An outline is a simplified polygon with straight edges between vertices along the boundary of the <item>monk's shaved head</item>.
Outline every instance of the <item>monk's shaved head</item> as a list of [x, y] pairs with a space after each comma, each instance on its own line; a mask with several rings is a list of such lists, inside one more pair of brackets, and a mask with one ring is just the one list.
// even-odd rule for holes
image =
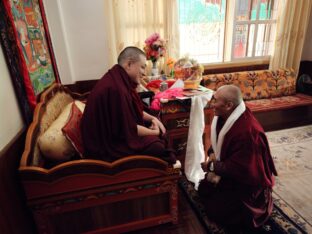
[[234, 85], [225, 85], [223, 86], [219, 87], [217, 91], [222, 98], [227, 102], [232, 102], [234, 106], [235, 107], [239, 105], [242, 101], [242, 95], [240, 90], [241, 89]]
[[118, 59], [118, 63], [119, 65], [123, 65], [126, 62], [130, 60], [131, 62], [135, 62], [140, 61], [140, 56], [146, 56], [144, 52], [140, 49], [139, 48], [130, 46], [131, 47], [127, 47], [119, 54]]

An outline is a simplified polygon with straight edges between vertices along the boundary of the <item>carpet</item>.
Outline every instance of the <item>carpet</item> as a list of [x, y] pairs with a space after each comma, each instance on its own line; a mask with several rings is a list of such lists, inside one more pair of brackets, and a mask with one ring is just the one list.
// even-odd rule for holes
[[[312, 160], [309, 160], [312, 150], [312, 125], [302, 127], [294, 128], [266, 133], [269, 141], [272, 155], [279, 175], [276, 179], [276, 184], [273, 190], [274, 209], [270, 218], [257, 233], [289, 233], [293, 234], [302, 233], [312, 233], [312, 228], [311, 224], [312, 216], [312, 190], [309, 181], [312, 181]], [[208, 233], [216, 233], [225, 234], [229, 231], [213, 222], [208, 218], [203, 205], [192, 183], [188, 181], [184, 176], [179, 180], [179, 184], [189, 201], [200, 221], [204, 226]]]
[[312, 188], [311, 184], [312, 178], [312, 125], [271, 132], [266, 132], [269, 142], [271, 151], [279, 177], [277, 176], [273, 194], [274, 201], [282, 211], [307, 233], [312, 233]]

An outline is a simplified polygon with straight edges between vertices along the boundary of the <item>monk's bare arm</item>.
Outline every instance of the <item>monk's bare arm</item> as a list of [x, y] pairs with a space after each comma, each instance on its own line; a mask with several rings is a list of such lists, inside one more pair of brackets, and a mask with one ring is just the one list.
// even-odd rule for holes
[[160, 130], [159, 127], [147, 128], [141, 125], [137, 125], [138, 136], [158, 136], [160, 134]]
[[150, 121], [151, 123], [152, 119], [156, 118], [156, 117], [151, 115], [144, 111], [143, 112], [143, 119], [146, 121]]

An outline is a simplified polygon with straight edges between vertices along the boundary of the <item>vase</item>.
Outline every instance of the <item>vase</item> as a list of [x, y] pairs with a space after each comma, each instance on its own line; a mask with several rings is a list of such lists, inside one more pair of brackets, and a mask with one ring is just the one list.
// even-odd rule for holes
[[154, 76], [158, 76], [159, 74], [159, 72], [157, 66], [157, 61], [153, 61], [152, 64], [151, 75]]

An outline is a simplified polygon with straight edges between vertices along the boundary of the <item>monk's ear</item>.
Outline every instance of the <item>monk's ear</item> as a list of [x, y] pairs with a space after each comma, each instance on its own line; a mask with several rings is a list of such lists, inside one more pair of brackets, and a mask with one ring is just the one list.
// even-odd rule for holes
[[131, 61], [129, 59], [126, 63], [126, 67], [129, 68], [130, 68], [131, 64]]
[[234, 103], [230, 101], [229, 100], [226, 104], [226, 108], [229, 110], [234, 109]]
[[131, 66], [131, 61], [129, 60], [128, 60], [124, 62], [123, 67], [127, 72], [130, 68]]

